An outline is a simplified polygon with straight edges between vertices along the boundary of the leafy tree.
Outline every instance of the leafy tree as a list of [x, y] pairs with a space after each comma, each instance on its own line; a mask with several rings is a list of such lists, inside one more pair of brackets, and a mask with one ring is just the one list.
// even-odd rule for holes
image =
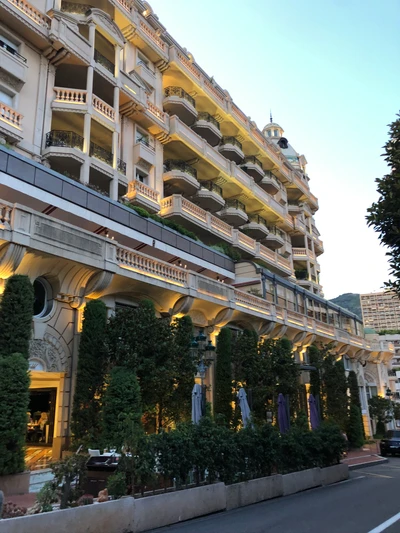
[[377, 186], [377, 190], [380, 196], [377, 202], [373, 203], [368, 210], [367, 221], [369, 226], [373, 227], [375, 231], [379, 233], [380, 242], [390, 250], [387, 253], [390, 259], [389, 263], [391, 268], [390, 274], [395, 279], [386, 283], [385, 285], [400, 294], [400, 235], [399, 231], [400, 225], [400, 190], [399, 186], [400, 178], [400, 115], [397, 115], [398, 118], [390, 124], [390, 137], [384, 147], [385, 151], [383, 155], [389, 167], [389, 173], [382, 178], [376, 180]]
[[107, 308], [101, 300], [94, 300], [87, 303], [84, 311], [82, 331], [80, 341], [77, 373], [72, 415], [71, 429], [77, 443], [93, 446], [99, 440], [101, 427], [101, 394], [103, 390], [106, 370], [107, 351], [105, 340], [107, 317]]
[[369, 408], [369, 412], [371, 417], [375, 420], [376, 426], [376, 434], [382, 436], [384, 435], [385, 431], [385, 424], [389, 423], [393, 419], [393, 415], [391, 405], [391, 401], [381, 396], [374, 396], [368, 400]]
[[25, 450], [24, 452], [26, 434], [27, 414], [29, 402], [29, 383], [28, 362], [25, 355], [17, 354], [0, 356], [0, 469], [0, 476], [3, 475], [13, 474], [24, 471], [25, 463]]
[[344, 367], [342, 360], [336, 361], [334, 355], [328, 353], [323, 362], [323, 374], [324, 388], [326, 396], [326, 415], [327, 419], [336, 424], [344, 431], [347, 429], [348, 415], [348, 407], [347, 382]]
[[112, 369], [110, 375], [109, 382], [103, 397], [103, 438], [104, 444], [110, 447], [116, 447], [119, 451], [123, 447], [134, 447], [135, 441], [139, 438], [141, 431], [141, 417], [142, 415], [140, 389], [136, 375], [134, 371], [125, 367], [117, 366]]
[[232, 342], [232, 331], [228, 328], [222, 328], [217, 338], [216, 355], [215, 386], [215, 394], [214, 411], [215, 415], [221, 415], [220, 419], [225, 425], [229, 426], [232, 418], [232, 402], [233, 398], [232, 391], [232, 373], [231, 364]]
[[24, 275], [15, 275], [10, 277], [7, 281], [0, 305], [0, 354], [7, 356], [15, 353], [19, 353], [27, 359], [29, 358], [29, 343], [31, 336], [32, 319], [33, 315], [34, 294], [33, 287], [28, 277]]

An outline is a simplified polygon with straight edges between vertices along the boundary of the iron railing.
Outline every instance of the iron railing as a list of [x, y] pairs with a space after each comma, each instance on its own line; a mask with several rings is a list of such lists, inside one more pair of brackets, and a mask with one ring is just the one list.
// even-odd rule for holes
[[259, 160], [254, 156], [247, 156], [244, 158], [243, 165], [246, 165], [246, 163], [252, 163], [258, 165], [263, 171], [263, 166], [260, 160]]
[[10, 46], [6, 43], [0, 39], [0, 48], [2, 48], [4, 49], [11, 54], [18, 58], [25, 63], [27, 62], [27, 59], [18, 53], [14, 48]]
[[242, 210], [242, 211], [246, 212], [246, 209], [245, 204], [240, 201], [236, 199], [227, 199], [226, 202], [225, 207], [230, 208], [234, 208]]
[[213, 182], [211, 181], [206, 181], [201, 183], [201, 188], [204, 188], [208, 190], [216, 193], [222, 197], [223, 195], [223, 193], [222, 188]]
[[212, 124], [220, 130], [220, 125], [218, 121], [211, 115], [207, 112], [200, 112], [199, 111], [197, 120], [204, 120], [211, 123]]
[[197, 170], [193, 167], [185, 162], [180, 160], [166, 160], [164, 164], [165, 170], [167, 172], [173, 170], [179, 170], [186, 173], [191, 175], [192, 176], [196, 179], [197, 179]]
[[84, 141], [83, 137], [76, 133], [72, 131], [56, 130], [52, 130], [46, 134], [46, 142], [45, 144], [46, 148], [51, 147], [61, 147], [78, 148], [79, 150], [83, 150]]
[[236, 146], [242, 150], [242, 145], [235, 137], [231, 136], [225, 136], [221, 138], [220, 145], [231, 144], [235, 146]]
[[113, 154], [105, 149], [96, 144], [92, 142], [90, 144], [90, 151], [89, 155], [95, 157], [109, 165], [113, 165]]
[[252, 222], [263, 225], [263, 226], [268, 227], [267, 225], [267, 221], [262, 217], [256, 214], [254, 215], [250, 215], [249, 217], [249, 221]]
[[117, 167], [118, 171], [124, 175], [126, 175], [126, 164], [123, 160], [119, 159], [117, 159]]
[[98, 51], [99, 50], [95, 50], [94, 54], [94, 58], [96, 62], [100, 64], [107, 70], [111, 73], [114, 74], [115, 69], [115, 65]]
[[183, 88], [176, 86], [169, 86], [164, 89], [164, 93], [165, 97], [176, 96], [185, 99], [194, 107], [196, 107], [195, 104], [195, 99], [186, 92]]

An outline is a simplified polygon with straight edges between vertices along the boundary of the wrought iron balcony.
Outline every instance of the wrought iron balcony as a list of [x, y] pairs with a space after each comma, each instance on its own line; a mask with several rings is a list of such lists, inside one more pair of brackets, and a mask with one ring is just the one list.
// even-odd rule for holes
[[193, 107], [196, 107], [195, 103], [195, 99], [186, 92], [183, 88], [176, 86], [169, 86], [164, 89], [164, 93], [165, 97], [169, 97], [174, 96], [187, 100]]
[[121, 174], [126, 175], [126, 164], [123, 160], [119, 159], [117, 161], [117, 168], [118, 170]]
[[115, 67], [115, 65], [98, 51], [99, 50], [95, 50], [94, 53], [94, 57], [95, 61], [101, 65], [107, 70], [114, 75]]
[[242, 150], [242, 145], [235, 137], [231, 136], [223, 136], [220, 142], [221, 147], [222, 146], [229, 144], [230, 144], [237, 147], [241, 150]]
[[0, 39], [0, 48], [1, 48], [5, 50], [19, 59], [23, 62], [26, 63], [27, 61], [27, 59], [18, 53], [16, 50]]
[[168, 172], [174, 170], [178, 170], [182, 172], [186, 173], [197, 179], [197, 171], [196, 169], [185, 162], [180, 160], [166, 160], [164, 163], [165, 172]]
[[46, 134], [46, 140], [45, 147], [58, 147], [77, 148], [82, 151], [83, 149], [84, 140], [82, 136], [72, 131], [56, 130], [52, 130]]
[[113, 154], [103, 148], [92, 142], [90, 144], [90, 156], [95, 157], [100, 160], [111, 166], [112, 166], [113, 162]]

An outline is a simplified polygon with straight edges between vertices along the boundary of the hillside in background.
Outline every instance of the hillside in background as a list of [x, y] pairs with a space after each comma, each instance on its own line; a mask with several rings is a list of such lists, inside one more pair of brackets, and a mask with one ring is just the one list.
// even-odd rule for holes
[[352, 293], [345, 293], [335, 298], [330, 300], [333, 303], [347, 309], [357, 315], [361, 320], [362, 318], [361, 306], [360, 299], [360, 295]]

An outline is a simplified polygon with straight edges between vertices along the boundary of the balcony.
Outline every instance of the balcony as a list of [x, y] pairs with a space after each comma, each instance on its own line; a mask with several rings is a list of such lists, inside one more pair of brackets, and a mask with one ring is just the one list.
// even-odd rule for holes
[[176, 115], [181, 121], [190, 126], [196, 121], [198, 114], [195, 107], [195, 99], [187, 93], [183, 88], [175, 86], [169, 86], [164, 89], [164, 99], [163, 103], [164, 109], [171, 116]]
[[154, 72], [152, 72], [148, 66], [143, 61], [139, 60], [134, 70], [150, 87], [154, 89], [156, 84], [156, 78]]
[[115, 69], [115, 65], [108, 59], [97, 50], [95, 50], [94, 53], [94, 58], [95, 62], [99, 65], [101, 65], [102, 68], [109, 73], [114, 77]]
[[148, 211], [154, 213], [158, 212], [160, 209], [159, 193], [155, 190], [143, 183], [137, 180], [134, 180], [129, 183], [128, 187], [128, 191], [125, 197], [129, 202], [140, 207], [142, 207]]
[[27, 69], [27, 60], [22, 56], [12, 47], [0, 39], [0, 68], [4, 71], [10, 74], [10, 75], [24, 83], [26, 81]]
[[105, 149], [96, 144], [92, 142], [90, 144], [90, 150], [89, 154], [90, 156], [95, 158], [110, 166], [114, 165], [113, 164], [113, 154]]
[[22, 126], [22, 122], [23, 116], [12, 108], [1, 102], [0, 103], [0, 132], [5, 135], [7, 140], [11, 143], [21, 141], [23, 137]]
[[197, 119], [192, 128], [195, 132], [208, 142], [212, 146], [218, 145], [222, 137], [220, 130], [220, 124], [213, 116], [206, 112], [199, 112]]
[[258, 184], [261, 188], [270, 194], [273, 195], [277, 194], [280, 190], [279, 184], [278, 183], [275, 177], [271, 172], [267, 171], [266, 171], [264, 176], [260, 182]]
[[222, 195], [222, 188], [213, 182], [211, 181], [206, 181], [201, 183], [201, 187], [193, 198], [193, 201], [198, 205], [207, 211], [214, 212], [218, 211], [225, 206], [225, 201]]
[[281, 248], [285, 243], [285, 238], [283, 233], [280, 229], [275, 226], [271, 227], [269, 227], [269, 232], [267, 236], [265, 237], [264, 241], [269, 248], [276, 249]]
[[249, 219], [248, 223], [242, 226], [241, 229], [248, 235], [254, 239], [258, 240], [262, 240], [267, 236], [269, 232], [266, 220], [258, 215], [249, 215]]
[[182, 194], [190, 196], [196, 193], [199, 189], [200, 185], [197, 179], [197, 170], [182, 160], [166, 160], [164, 164], [164, 173], [163, 178], [168, 194]]
[[65, 88], [58, 87], [54, 87], [55, 97], [51, 105], [52, 109], [56, 109], [62, 111], [87, 112], [87, 91], [85, 90]]
[[248, 221], [248, 217], [246, 211], [245, 205], [237, 199], [227, 199], [225, 203], [225, 207], [219, 212], [219, 216], [226, 222], [231, 225], [236, 227], [241, 226]]
[[242, 150], [242, 145], [235, 137], [231, 136], [222, 137], [218, 150], [225, 158], [238, 164], [245, 158], [244, 154]]
[[256, 182], [260, 182], [264, 177], [265, 174], [263, 168], [262, 163], [254, 155], [245, 157], [243, 162], [240, 166], [246, 173], [253, 177]]
[[149, 165], [154, 167], [155, 163], [155, 153], [154, 148], [150, 146], [149, 142], [145, 139], [141, 139], [134, 145], [133, 150], [133, 163], [136, 165], [141, 163], [141, 162], [145, 164], [145, 166]]

